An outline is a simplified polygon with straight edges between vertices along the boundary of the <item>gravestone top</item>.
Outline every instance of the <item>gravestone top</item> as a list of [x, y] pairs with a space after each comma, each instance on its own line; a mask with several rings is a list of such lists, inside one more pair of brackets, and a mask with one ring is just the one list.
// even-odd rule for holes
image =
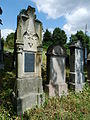
[[63, 48], [64, 47], [59, 44], [55, 44], [53, 45], [52, 45], [48, 48], [47, 53], [46, 55], [50, 55], [61, 56], [65, 56], [66, 54], [65, 49]]
[[25, 51], [35, 51], [35, 52], [37, 51], [37, 47], [40, 46], [41, 46], [42, 42], [42, 33], [41, 35], [42, 31], [42, 23], [37, 19], [36, 18], [35, 12], [35, 8], [34, 8], [30, 6], [28, 6], [27, 10], [23, 9], [22, 11], [21, 9], [20, 15], [19, 13], [17, 20], [18, 18], [17, 29], [17, 35], [16, 44], [21, 43], [23, 43], [24, 44], [23, 49]]
[[71, 43], [70, 48], [75, 47], [76, 48], [83, 49], [82, 44], [80, 40], [79, 40], [75, 42], [73, 42]]
[[90, 60], [90, 54], [89, 52], [87, 60]]

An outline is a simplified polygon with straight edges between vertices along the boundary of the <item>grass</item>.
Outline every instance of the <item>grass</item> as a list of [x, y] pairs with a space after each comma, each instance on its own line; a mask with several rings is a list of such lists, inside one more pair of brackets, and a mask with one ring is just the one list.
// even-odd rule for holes
[[[82, 92], [78, 93], [73, 92], [69, 91], [69, 94], [66, 96], [63, 95], [61, 98], [59, 97], [50, 98], [46, 95], [45, 103], [39, 109], [36, 105], [36, 107], [25, 112], [21, 117], [16, 115], [16, 112], [15, 112], [11, 103], [10, 97], [11, 93], [13, 90], [15, 78], [15, 71], [12, 71], [10, 67], [11, 67], [12, 62], [8, 59], [10, 59], [10, 57], [6, 57], [5, 59], [5, 63], [6, 69], [2, 71], [1, 69], [0, 74], [0, 120], [90, 120], [90, 85], [89, 87], [87, 83], [85, 86]], [[69, 69], [67, 72], [68, 75], [69, 71]], [[12, 58], [12, 53], [11, 56]]]
[[86, 84], [82, 92], [79, 93], [69, 92], [68, 96], [64, 96], [64, 95], [60, 98], [61, 97], [52, 98], [48, 98], [48, 96], [46, 96], [46, 99], [44, 105], [39, 108], [37, 107], [29, 110], [25, 112], [23, 116], [22, 117], [18, 117], [15, 112], [11, 103], [10, 96], [11, 93], [13, 89], [15, 78], [15, 72], [10, 72], [0, 71], [0, 120], [90, 120], [90, 87]]

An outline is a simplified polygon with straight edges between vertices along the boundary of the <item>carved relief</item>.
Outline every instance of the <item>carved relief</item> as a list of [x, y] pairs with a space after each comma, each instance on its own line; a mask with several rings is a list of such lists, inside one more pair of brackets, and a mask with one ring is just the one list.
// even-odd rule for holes
[[[37, 50], [38, 42], [39, 37], [38, 36], [37, 34], [33, 34], [28, 32], [29, 31], [26, 31], [23, 36], [24, 38], [24, 49], [28, 50]], [[33, 49], [33, 48], [34, 48], [35, 49]]]

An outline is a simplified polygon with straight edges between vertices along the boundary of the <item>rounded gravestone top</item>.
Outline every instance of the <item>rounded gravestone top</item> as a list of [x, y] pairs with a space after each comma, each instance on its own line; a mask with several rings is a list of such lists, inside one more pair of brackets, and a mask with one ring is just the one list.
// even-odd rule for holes
[[90, 60], [90, 52], [88, 55], [88, 60]]
[[47, 51], [47, 55], [56, 55], [57, 57], [57, 55], [61, 56], [65, 56], [66, 55], [65, 48], [64, 50], [63, 46], [60, 46], [62, 45], [55, 43], [57, 44], [54, 44], [50, 46], [49, 47]]

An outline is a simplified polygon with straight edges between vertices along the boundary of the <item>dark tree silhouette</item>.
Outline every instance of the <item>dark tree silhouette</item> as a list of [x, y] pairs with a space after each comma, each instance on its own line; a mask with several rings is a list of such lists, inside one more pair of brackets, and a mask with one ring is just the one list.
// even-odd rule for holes
[[[2, 15], [2, 10], [0, 6], [0, 15]], [[0, 18], [0, 24], [2, 24], [2, 20]]]

